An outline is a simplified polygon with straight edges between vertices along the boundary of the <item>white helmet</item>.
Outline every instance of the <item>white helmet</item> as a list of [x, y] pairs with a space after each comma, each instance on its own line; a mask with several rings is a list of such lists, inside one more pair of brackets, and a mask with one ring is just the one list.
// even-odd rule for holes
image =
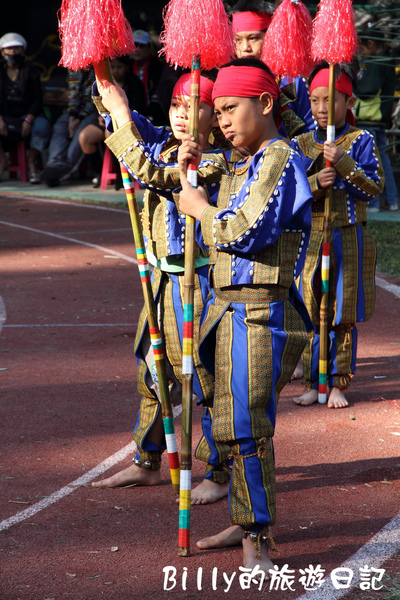
[[20, 34], [11, 32], [4, 35], [0, 38], [0, 51], [6, 48], [19, 46], [24, 48], [24, 52], [27, 47], [27, 43], [24, 37]]

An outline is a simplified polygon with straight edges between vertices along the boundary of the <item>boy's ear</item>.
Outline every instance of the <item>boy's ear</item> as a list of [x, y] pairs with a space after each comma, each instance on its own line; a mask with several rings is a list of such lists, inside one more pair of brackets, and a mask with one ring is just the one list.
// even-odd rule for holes
[[219, 127], [218, 120], [216, 113], [213, 113], [212, 123], [211, 124], [213, 129]]
[[259, 97], [259, 99], [262, 105], [263, 113], [265, 115], [269, 114], [273, 109], [273, 101], [274, 103], [272, 96], [267, 92], [263, 92]]
[[348, 98], [347, 103], [347, 108], [351, 109], [352, 108], [354, 107], [356, 99], [355, 96], [352, 96]]

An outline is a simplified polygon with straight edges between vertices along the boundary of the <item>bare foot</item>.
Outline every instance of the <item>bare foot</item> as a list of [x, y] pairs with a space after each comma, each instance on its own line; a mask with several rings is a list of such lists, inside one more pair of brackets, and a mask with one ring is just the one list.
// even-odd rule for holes
[[108, 488], [123, 487], [131, 485], [153, 486], [159, 484], [161, 479], [160, 470], [151, 470], [142, 468], [133, 463], [132, 465], [110, 477], [99, 481], [92, 482], [92, 487], [97, 488]]
[[213, 536], [199, 540], [196, 544], [198, 548], [203, 549], [208, 549], [221, 548], [238, 545], [242, 542], [242, 532], [239, 526], [234, 525]]
[[296, 366], [296, 367], [290, 379], [290, 381], [301, 379], [303, 376], [303, 363], [302, 358], [301, 358]]
[[296, 404], [304, 406], [307, 406], [317, 402], [318, 398], [318, 390], [314, 389], [311, 389], [304, 394], [302, 396], [293, 398], [293, 400]]
[[337, 387], [333, 387], [330, 392], [330, 393], [327, 405], [330, 408], [343, 408], [347, 406], [348, 406], [348, 402], [345, 396], [342, 391], [338, 388]]
[[267, 545], [263, 544], [262, 543], [261, 548], [260, 557], [257, 557], [257, 551], [249, 535], [247, 538], [243, 538], [242, 542], [243, 548], [243, 567], [253, 569], [258, 565], [259, 569], [265, 573], [265, 579], [270, 579], [270, 575], [269, 570], [274, 568], [274, 566], [268, 554], [268, 550]]
[[[191, 495], [191, 504], [196, 505], [213, 503], [223, 498], [228, 495], [229, 483], [222, 484], [205, 479], [197, 487], [192, 490]], [[179, 503], [179, 498], [177, 498], [175, 502]]]

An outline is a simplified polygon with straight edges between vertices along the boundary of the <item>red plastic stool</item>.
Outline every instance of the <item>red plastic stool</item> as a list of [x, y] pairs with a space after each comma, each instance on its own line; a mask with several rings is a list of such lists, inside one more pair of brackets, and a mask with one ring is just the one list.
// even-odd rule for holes
[[107, 146], [105, 146], [103, 162], [101, 176], [100, 185], [100, 189], [105, 190], [108, 184], [114, 182], [116, 178], [116, 175], [112, 158], [111, 152]]
[[25, 141], [18, 142], [16, 151], [10, 151], [10, 158], [8, 170], [9, 172], [10, 178], [16, 178], [18, 172], [19, 174], [21, 182], [28, 182], [28, 173], [26, 152], [27, 150]]
[[[113, 183], [117, 177], [114, 166], [114, 162], [112, 158], [112, 154], [108, 147], [109, 146], [105, 146], [103, 162], [101, 176], [100, 185], [100, 189], [105, 190], [107, 189], [108, 184]], [[134, 189], [141, 189], [140, 185], [135, 179], [134, 184]]]

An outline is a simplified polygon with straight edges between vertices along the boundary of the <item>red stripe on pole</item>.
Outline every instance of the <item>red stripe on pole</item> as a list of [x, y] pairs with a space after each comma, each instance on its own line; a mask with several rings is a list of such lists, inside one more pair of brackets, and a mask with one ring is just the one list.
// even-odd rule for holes
[[184, 322], [183, 327], [183, 337], [186, 338], [193, 338], [194, 327], [193, 322]]
[[190, 530], [188, 529], [180, 529], [179, 531], [178, 542], [179, 547], [188, 548], [190, 547]]
[[179, 460], [179, 456], [177, 452], [173, 453], [169, 453], [168, 455], [169, 465], [171, 469], [179, 469], [180, 467]]

